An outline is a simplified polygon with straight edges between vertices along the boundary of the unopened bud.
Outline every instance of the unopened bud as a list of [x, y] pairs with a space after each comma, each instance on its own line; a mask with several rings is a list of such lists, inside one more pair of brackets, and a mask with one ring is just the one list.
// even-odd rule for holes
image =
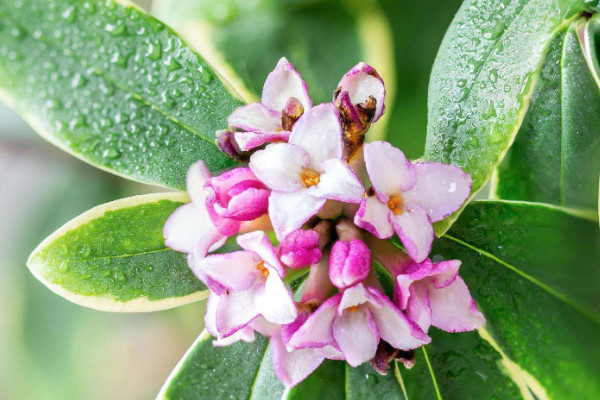
[[329, 260], [329, 276], [332, 283], [341, 290], [354, 285], [364, 280], [369, 275], [371, 261], [370, 256], [370, 250], [362, 240], [355, 239], [349, 242], [340, 241], [336, 242], [332, 248]]
[[289, 235], [280, 243], [279, 250], [279, 254], [282, 262], [291, 268], [301, 268], [315, 264], [321, 259], [322, 255], [319, 245], [319, 234], [313, 230], [297, 230]]

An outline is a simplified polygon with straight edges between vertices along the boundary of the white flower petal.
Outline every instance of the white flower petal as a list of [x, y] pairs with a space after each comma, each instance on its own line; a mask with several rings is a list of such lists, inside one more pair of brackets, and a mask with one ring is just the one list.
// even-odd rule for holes
[[269, 199], [269, 215], [278, 240], [283, 240], [287, 235], [298, 229], [320, 210], [325, 203], [327, 199], [320, 199], [310, 195], [306, 190], [300, 190], [292, 193], [276, 192], [272, 192]]
[[275, 143], [267, 146], [264, 150], [260, 150], [253, 154], [250, 159], [249, 167], [259, 180], [273, 190], [288, 192], [293, 192], [303, 187], [300, 178], [301, 171], [309, 164], [309, 156], [302, 148], [288, 143]]
[[321, 104], [305, 112], [294, 125], [290, 136], [289, 143], [297, 145], [306, 151], [310, 157], [310, 162], [309, 167], [314, 170], [318, 171], [322, 162], [330, 158], [341, 159], [343, 146], [342, 135], [342, 130], [339, 119], [337, 109], [331, 104]]
[[364, 145], [364, 156], [369, 178], [376, 192], [380, 195], [399, 195], [403, 191], [409, 190], [415, 185], [416, 179], [416, 175], [413, 167], [402, 152], [387, 142], [379, 141], [368, 143]]
[[289, 98], [294, 97], [300, 101], [305, 109], [311, 108], [313, 102], [309, 99], [307, 88], [299, 73], [295, 70], [292, 64], [285, 58], [281, 58], [273, 71], [268, 75], [263, 88], [262, 97], [261, 102], [273, 110], [279, 111], [283, 110]]
[[320, 180], [318, 184], [308, 189], [309, 193], [316, 197], [336, 200], [348, 203], [360, 203], [364, 192], [364, 188], [350, 167], [340, 159], [329, 159], [324, 161], [320, 165], [320, 170], [324, 172], [320, 176]]

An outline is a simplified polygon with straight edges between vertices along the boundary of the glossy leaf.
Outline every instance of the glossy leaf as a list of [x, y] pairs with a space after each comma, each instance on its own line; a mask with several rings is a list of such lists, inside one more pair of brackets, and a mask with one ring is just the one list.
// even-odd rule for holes
[[552, 42], [527, 114], [513, 145], [499, 168], [493, 189], [494, 195], [500, 198], [541, 202], [586, 209], [595, 211], [598, 203], [598, 177], [600, 173], [600, 92], [587, 66], [578, 38], [577, 32], [583, 28], [584, 19], [573, 23], [566, 33], [560, 35]]
[[[390, 23], [375, 1], [320, 0], [308, 2], [300, 0], [261, 0], [251, 3], [244, 0], [232, 0], [221, 3], [217, 8], [212, 0], [159, 0], [154, 2], [153, 9], [155, 15], [175, 28], [206, 56], [211, 65], [215, 65], [247, 100], [254, 101], [259, 98], [265, 78], [282, 56], [287, 57], [301, 73], [306, 82], [314, 103], [330, 102], [338, 81], [351, 67], [361, 61], [372, 64], [387, 82], [387, 106], [392, 108], [395, 89], [395, 76]], [[373, 125], [369, 135], [373, 139], [385, 135], [385, 120]]]
[[0, 8], [0, 98], [19, 112], [38, 133], [55, 145], [81, 159], [98, 167], [134, 180], [177, 188], [184, 188], [185, 173], [189, 165], [202, 158], [212, 171], [231, 166], [233, 162], [216, 148], [214, 132], [226, 126], [225, 119], [241, 103], [230, 94], [204, 60], [165, 25], [134, 7], [111, 1], [43, 0], [1, 1]]
[[161, 310], [203, 299], [206, 295], [205, 288], [187, 267], [185, 254], [174, 252], [165, 246], [162, 231], [164, 223], [170, 214], [188, 198], [184, 193], [169, 193], [138, 196], [119, 200], [96, 207], [69, 222], [51, 235], [36, 248], [28, 260], [28, 267], [39, 280], [54, 292], [77, 304], [104, 311], [136, 312]]
[[[504, 156], [519, 129], [528, 106], [543, 59], [553, 38], [584, 10], [591, 11], [591, 2], [583, 0], [560, 0], [549, 2], [545, 0], [503, 0], [491, 2], [483, 0], [466, 0], [461, 7], [445, 37], [433, 68], [429, 90], [429, 103], [428, 132], [425, 155], [426, 160], [452, 163], [464, 168], [473, 178], [473, 197], [489, 179], [494, 169]], [[457, 217], [460, 211], [437, 225], [437, 233], [443, 233]]]
[[598, 289], [600, 274], [598, 263], [600, 256], [600, 234], [596, 220], [584, 218], [570, 210], [542, 204], [504, 201], [482, 201], [468, 206], [461, 217], [444, 238], [438, 241], [432, 253], [433, 258], [462, 259], [461, 273], [487, 320], [486, 330], [489, 334], [491, 343], [505, 355], [504, 364], [512, 366], [511, 376], [538, 398], [569, 399], [600, 398], [600, 365], [597, 361], [600, 356], [600, 348], [596, 345], [600, 339], [600, 293]]
[[600, 14], [593, 14], [590, 18], [583, 30], [579, 32], [584, 50], [584, 54], [592, 75], [600, 88], [600, 60], [599, 56], [600, 48]]

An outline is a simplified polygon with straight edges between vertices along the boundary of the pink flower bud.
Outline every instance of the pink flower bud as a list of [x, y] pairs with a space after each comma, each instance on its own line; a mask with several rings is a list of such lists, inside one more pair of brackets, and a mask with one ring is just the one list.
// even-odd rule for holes
[[319, 248], [319, 234], [312, 230], [297, 230], [289, 235], [280, 243], [279, 250], [280, 259], [285, 264], [291, 268], [301, 268], [315, 264], [321, 259], [322, 255], [321, 251]]
[[371, 260], [370, 259], [370, 250], [363, 241], [356, 239], [349, 242], [340, 241], [336, 242], [332, 248], [329, 260], [329, 274], [332, 284], [341, 289], [345, 289], [358, 283], [365, 279], [369, 273]]

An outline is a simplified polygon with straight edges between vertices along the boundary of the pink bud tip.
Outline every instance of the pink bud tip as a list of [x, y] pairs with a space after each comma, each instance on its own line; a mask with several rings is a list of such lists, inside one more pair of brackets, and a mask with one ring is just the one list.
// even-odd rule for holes
[[319, 248], [319, 237], [318, 233], [312, 230], [297, 230], [289, 235], [280, 243], [279, 250], [279, 254], [282, 262], [291, 268], [301, 268], [315, 264], [321, 259], [322, 255], [321, 251]]
[[368, 276], [370, 268], [370, 250], [363, 241], [356, 239], [349, 242], [337, 241], [332, 248], [329, 260], [329, 275], [332, 282], [337, 288], [344, 289], [354, 285], [362, 281]]

